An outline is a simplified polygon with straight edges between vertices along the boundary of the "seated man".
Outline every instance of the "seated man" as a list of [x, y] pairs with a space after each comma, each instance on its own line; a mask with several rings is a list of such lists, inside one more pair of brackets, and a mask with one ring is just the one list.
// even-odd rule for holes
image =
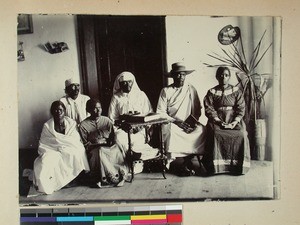
[[91, 115], [82, 122], [79, 126], [79, 131], [81, 135], [86, 151], [90, 167], [90, 174], [91, 182], [90, 186], [94, 188], [98, 188], [102, 185], [116, 185], [121, 186], [124, 181], [128, 171], [128, 169], [125, 163], [125, 154], [119, 147], [115, 142], [114, 137], [113, 123], [109, 118], [101, 115], [102, 111], [102, 108], [99, 100], [93, 100], [91, 99], [87, 101], [86, 109]]
[[65, 91], [66, 95], [59, 100], [65, 105], [66, 109], [66, 116], [67, 116], [75, 120], [78, 124], [82, 121], [89, 115], [86, 110], [86, 103], [90, 98], [91, 97], [81, 94], [80, 93], [80, 87], [79, 80], [75, 78], [70, 78], [65, 81]]
[[[184, 157], [184, 163], [181, 170], [180, 175], [186, 176], [194, 174], [191, 158], [196, 154], [204, 153], [205, 139], [204, 126], [197, 122], [201, 114], [201, 104], [196, 90], [192, 85], [185, 82], [186, 75], [191, 73], [195, 70], [186, 70], [184, 65], [181, 63], [173, 63], [170, 75], [172, 77], [174, 82], [170, 85], [162, 89], [158, 102], [157, 109], [157, 113], [161, 113], [173, 123], [171, 123], [163, 126], [163, 137], [165, 145], [165, 148], [168, 154], [168, 162], [167, 166], [177, 157]], [[196, 126], [194, 127], [189, 127], [183, 122], [188, 118], [195, 118]]]
[[[145, 115], [146, 114], [153, 112], [151, 104], [148, 98], [144, 92], [140, 90], [136, 82], [135, 78], [133, 74], [129, 72], [123, 72], [117, 76], [114, 83], [113, 94], [109, 108], [108, 117], [113, 121], [118, 120], [122, 114], [127, 114], [130, 112], [138, 112]], [[134, 158], [137, 159], [141, 156], [141, 153], [148, 154], [150, 149], [153, 150], [148, 144], [145, 144], [146, 137], [146, 133], [144, 128], [136, 128], [131, 136], [132, 149], [134, 150]], [[116, 140], [123, 148], [126, 153], [128, 149], [128, 138], [126, 133], [119, 128], [116, 132]], [[155, 149], [155, 152], [151, 151], [151, 153], [157, 153], [157, 149]]]

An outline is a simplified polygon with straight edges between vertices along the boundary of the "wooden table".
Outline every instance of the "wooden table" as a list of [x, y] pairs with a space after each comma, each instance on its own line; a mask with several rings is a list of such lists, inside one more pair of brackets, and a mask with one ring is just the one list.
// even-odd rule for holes
[[[128, 154], [130, 159], [132, 159], [133, 152], [132, 148], [131, 137], [134, 128], [142, 128], [140, 127], [146, 128], [150, 126], [157, 127], [155, 126], [159, 127], [159, 154], [156, 158], [149, 159], [143, 161], [153, 160], [161, 162], [162, 170], [161, 172], [165, 180], [166, 178], [165, 174], [166, 170], [165, 168], [166, 164], [166, 159], [167, 159], [165, 151], [163, 138], [162, 135], [162, 125], [164, 124], [168, 124], [170, 121], [166, 119], [158, 119], [153, 121], [145, 122], [128, 122], [124, 120], [115, 121], [115, 125], [118, 126], [128, 134], [128, 150], [127, 154]], [[133, 161], [135, 160], [129, 160], [129, 165], [131, 170], [132, 176], [130, 181], [131, 183], [134, 178], [134, 166]]]

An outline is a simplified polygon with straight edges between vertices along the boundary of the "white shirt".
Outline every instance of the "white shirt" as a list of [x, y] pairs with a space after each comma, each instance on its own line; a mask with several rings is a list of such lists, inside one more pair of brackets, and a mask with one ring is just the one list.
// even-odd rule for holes
[[90, 97], [82, 94], [79, 94], [77, 98], [74, 100], [66, 95], [59, 100], [65, 105], [66, 109], [66, 116], [67, 116], [75, 120], [77, 123], [78, 124], [82, 121], [89, 116], [89, 114], [86, 110], [86, 104]]
[[114, 94], [112, 97], [108, 113], [108, 117], [113, 121], [120, 118], [119, 117], [120, 115], [128, 113], [129, 113], [129, 111], [135, 112], [134, 111], [140, 112], [142, 114], [147, 114], [153, 111], [152, 108], [151, 104], [148, 98], [144, 92], [140, 90], [138, 94], [130, 94], [121, 92]]

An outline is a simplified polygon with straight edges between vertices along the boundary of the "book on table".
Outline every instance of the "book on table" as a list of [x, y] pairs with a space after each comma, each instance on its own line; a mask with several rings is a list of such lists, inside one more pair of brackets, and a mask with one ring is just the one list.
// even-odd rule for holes
[[161, 118], [161, 115], [157, 113], [150, 113], [145, 115], [141, 114], [132, 114], [124, 115], [124, 117], [123, 117], [126, 122], [138, 122], [136, 123], [142, 122], [140, 123], [144, 122], [148, 122], [156, 120]]

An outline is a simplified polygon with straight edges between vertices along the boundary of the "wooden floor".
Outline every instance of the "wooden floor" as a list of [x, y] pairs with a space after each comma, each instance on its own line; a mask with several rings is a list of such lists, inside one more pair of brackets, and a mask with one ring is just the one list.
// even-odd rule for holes
[[70, 203], [117, 202], [135, 202], [188, 201], [232, 200], [242, 200], [273, 199], [273, 166], [272, 162], [262, 161], [251, 161], [251, 168], [247, 174], [241, 176], [219, 175], [208, 177], [201, 176], [181, 177], [171, 174], [167, 174], [167, 179], [164, 180], [161, 173], [145, 173], [137, 174], [132, 183], [125, 183], [123, 187], [119, 187], [95, 189], [83, 186], [62, 189], [50, 195], [42, 195], [31, 197], [20, 197], [20, 205], [51, 203]]

